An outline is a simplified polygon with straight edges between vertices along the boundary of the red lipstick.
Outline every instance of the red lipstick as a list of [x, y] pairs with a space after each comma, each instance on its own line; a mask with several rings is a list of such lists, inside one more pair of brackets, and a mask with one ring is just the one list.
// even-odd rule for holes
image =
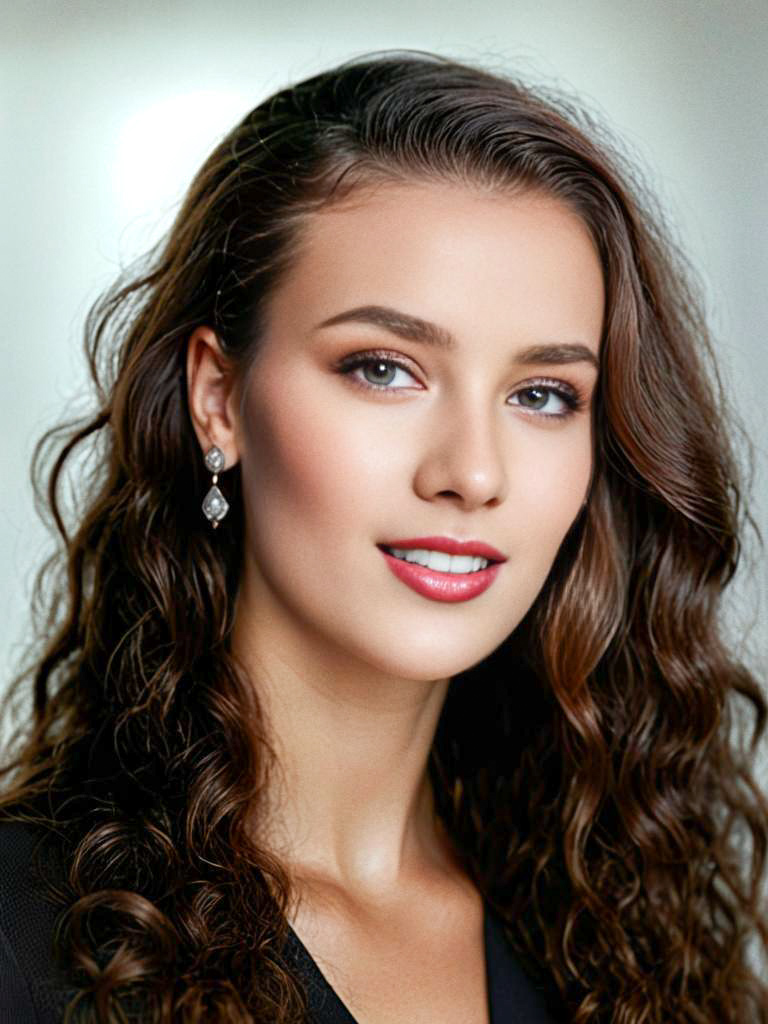
[[[484, 592], [493, 583], [506, 557], [496, 549], [480, 541], [460, 541], [444, 537], [425, 537], [393, 541], [379, 547], [389, 567], [395, 576], [422, 596], [434, 600], [448, 602], [457, 602], [471, 599]], [[493, 563], [478, 571], [467, 573], [453, 573], [434, 570], [402, 559], [390, 553], [386, 548], [407, 549], [419, 548], [444, 552], [450, 554], [476, 556], [485, 558]]]

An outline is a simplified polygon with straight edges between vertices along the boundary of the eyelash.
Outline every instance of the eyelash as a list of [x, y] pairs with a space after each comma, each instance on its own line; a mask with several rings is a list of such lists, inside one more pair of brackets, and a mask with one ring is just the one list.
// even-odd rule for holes
[[[397, 392], [405, 389], [398, 387], [394, 388], [383, 384], [374, 384], [352, 375], [354, 370], [370, 365], [384, 363], [401, 369], [413, 376], [408, 365], [388, 352], [371, 351], [362, 353], [355, 353], [344, 358], [337, 365], [336, 370], [343, 375], [348, 376], [358, 386], [367, 391]], [[562, 381], [543, 378], [539, 378], [529, 382], [513, 394], [537, 388], [556, 394], [566, 405], [566, 412], [550, 413], [519, 406], [524, 413], [552, 420], [566, 418], [584, 408], [586, 401], [576, 389]]]

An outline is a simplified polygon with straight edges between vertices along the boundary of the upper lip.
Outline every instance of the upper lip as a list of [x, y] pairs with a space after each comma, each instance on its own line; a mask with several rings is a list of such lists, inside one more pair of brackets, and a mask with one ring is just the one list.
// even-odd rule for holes
[[506, 562], [506, 557], [494, 547], [482, 541], [476, 540], [461, 541], [449, 537], [432, 536], [388, 541], [379, 546], [400, 549], [425, 549], [439, 551], [454, 555], [480, 556], [490, 561], [499, 562]]

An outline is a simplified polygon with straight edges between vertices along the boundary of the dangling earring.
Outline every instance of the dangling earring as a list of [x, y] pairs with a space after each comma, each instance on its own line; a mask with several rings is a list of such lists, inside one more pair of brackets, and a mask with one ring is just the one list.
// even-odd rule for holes
[[229, 509], [229, 505], [218, 486], [218, 474], [225, 468], [225, 457], [221, 449], [214, 445], [206, 452], [204, 459], [207, 469], [213, 474], [211, 486], [202, 503], [202, 510], [214, 529], [218, 527], [219, 523], [226, 515]]

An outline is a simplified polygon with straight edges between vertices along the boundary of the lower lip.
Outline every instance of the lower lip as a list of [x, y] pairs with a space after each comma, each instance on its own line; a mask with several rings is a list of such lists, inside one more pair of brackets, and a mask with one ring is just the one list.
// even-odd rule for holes
[[381, 549], [382, 553], [389, 567], [395, 576], [418, 593], [429, 599], [446, 602], [458, 602], [472, 599], [487, 590], [495, 579], [503, 563], [494, 563], [485, 568], [476, 572], [456, 574], [437, 571], [398, 558]]

